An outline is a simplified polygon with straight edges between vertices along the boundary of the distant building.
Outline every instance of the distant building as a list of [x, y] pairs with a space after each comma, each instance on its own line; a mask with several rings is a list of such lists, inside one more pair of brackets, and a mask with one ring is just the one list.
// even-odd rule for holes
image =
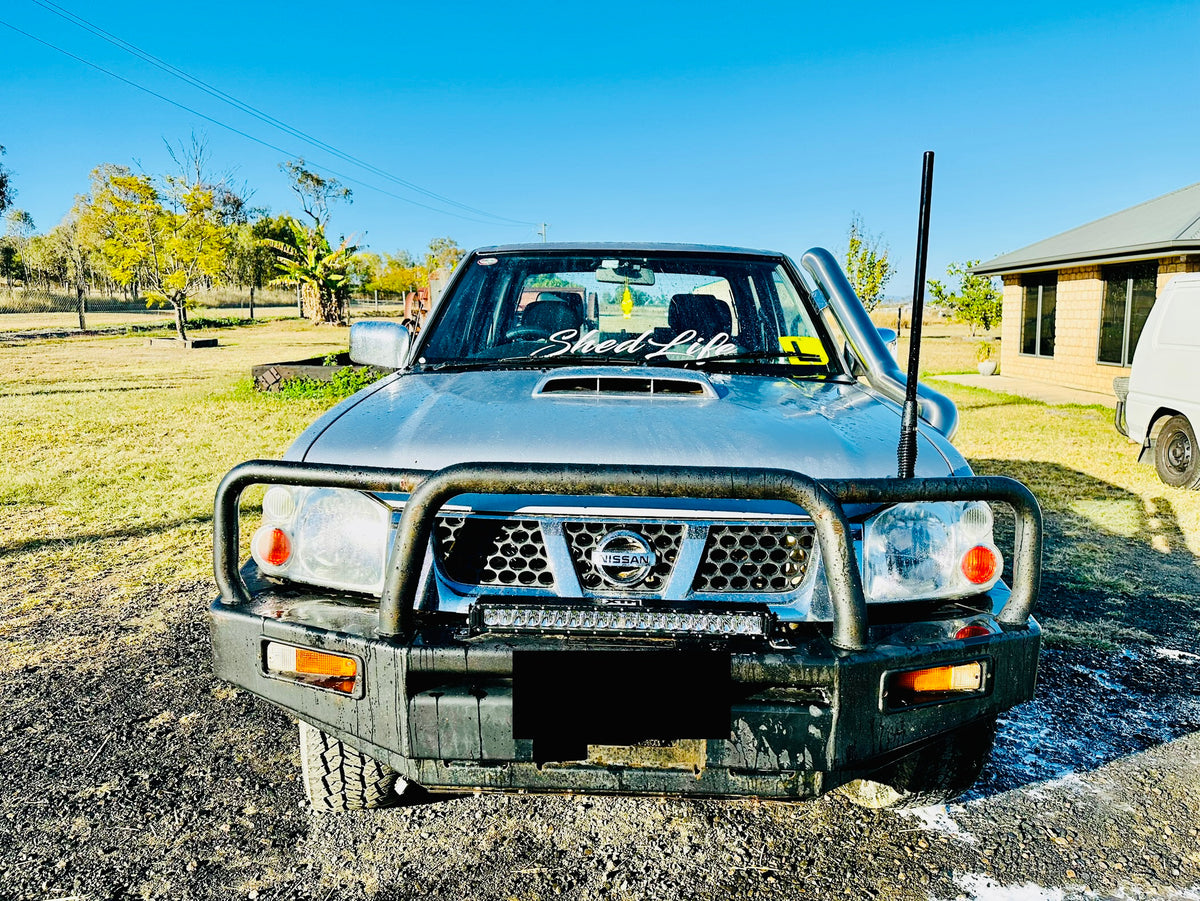
[[1004, 286], [1001, 369], [1003, 374], [1104, 393], [1112, 392], [1112, 378], [1126, 374], [1142, 329], [1154, 301], [1170, 278], [1179, 273], [1200, 271], [1200, 187], [1197, 183], [974, 266], [972, 273], [1002, 277]]

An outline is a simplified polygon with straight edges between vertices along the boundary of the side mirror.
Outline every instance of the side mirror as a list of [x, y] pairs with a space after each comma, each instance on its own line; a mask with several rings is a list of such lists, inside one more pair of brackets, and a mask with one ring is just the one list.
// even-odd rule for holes
[[395, 322], [383, 320], [368, 320], [352, 324], [350, 332], [350, 356], [352, 361], [359, 364], [374, 366], [383, 369], [399, 369], [405, 365], [411, 348], [412, 337], [407, 327]]
[[881, 339], [891, 352], [893, 358], [896, 358], [898, 353], [898, 334], [895, 330], [884, 327], [878, 327], [877, 330]]

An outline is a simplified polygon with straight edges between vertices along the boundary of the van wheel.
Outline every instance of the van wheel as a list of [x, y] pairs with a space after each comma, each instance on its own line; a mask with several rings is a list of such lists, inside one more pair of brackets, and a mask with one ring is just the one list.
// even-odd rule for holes
[[390, 767], [364, 754], [304, 721], [299, 722], [302, 775], [307, 799], [315, 810], [365, 810], [395, 806], [398, 802], [397, 787], [398, 774]]
[[1197, 446], [1194, 429], [1186, 417], [1182, 415], [1176, 415], [1169, 418], [1158, 433], [1155, 442], [1155, 467], [1160, 478], [1166, 485], [1192, 489], [1200, 487], [1200, 450]]
[[841, 787], [839, 791], [856, 805], [874, 809], [916, 807], [947, 803], [970, 789], [975, 783], [992, 750], [996, 731], [996, 717], [989, 718], [962, 726], [873, 774], [872, 778], [855, 780]]

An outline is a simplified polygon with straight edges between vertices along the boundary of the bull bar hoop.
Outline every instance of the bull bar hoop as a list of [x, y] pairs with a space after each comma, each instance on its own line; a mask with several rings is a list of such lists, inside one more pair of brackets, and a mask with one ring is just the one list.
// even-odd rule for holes
[[1016, 518], [1012, 591], [997, 619], [1006, 628], [1024, 628], [1034, 606], [1041, 579], [1042, 519], [1039, 504], [1026, 486], [1008, 477], [982, 476], [908, 479], [882, 478], [819, 481], [792, 471], [767, 468], [649, 466], [636, 468], [612, 464], [462, 463], [435, 472], [286, 461], [254, 460], [235, 466], [217, 487], [214, 510], [214, 575], [222, 597], [244, 607], [253, 603], [240, 572], [238, 552], [240, 537], [239, 508], [242, 491], [252, 484], [281, 484], [409, 494], [393, 542], [379, 608], [378, 636], [388, 640], [403, 640], [413, 633], [417, 584], [437, 513], [448, 500], [461, 494], [580, 495], [630, 497], [703, 497], [722, 499], [785, 501], [800, 507], [813, 521], [833, 608], [832, 644], [850, 652], [867, 648], [868, 621], [866, 601], [843, 504], [954, 501], [990, 501], [1008, 504]]

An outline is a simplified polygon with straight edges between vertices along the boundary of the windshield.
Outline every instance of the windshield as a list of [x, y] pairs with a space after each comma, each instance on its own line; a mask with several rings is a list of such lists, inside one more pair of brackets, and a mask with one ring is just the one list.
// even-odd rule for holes
[[532, 253], [471, 257], [451, 294], [442, 299], [416, 362], [423, 366], [623, 363], [630, 365], [684, 365], [713, 369], [750, 370], [766, 367], [805, 377], [826, 377], [839, 374], [823, 331], [816, 326], [803, 287], [794, 283], [783, 266], [770, 259], [708, 257], [660, 253], [626, 256]]

